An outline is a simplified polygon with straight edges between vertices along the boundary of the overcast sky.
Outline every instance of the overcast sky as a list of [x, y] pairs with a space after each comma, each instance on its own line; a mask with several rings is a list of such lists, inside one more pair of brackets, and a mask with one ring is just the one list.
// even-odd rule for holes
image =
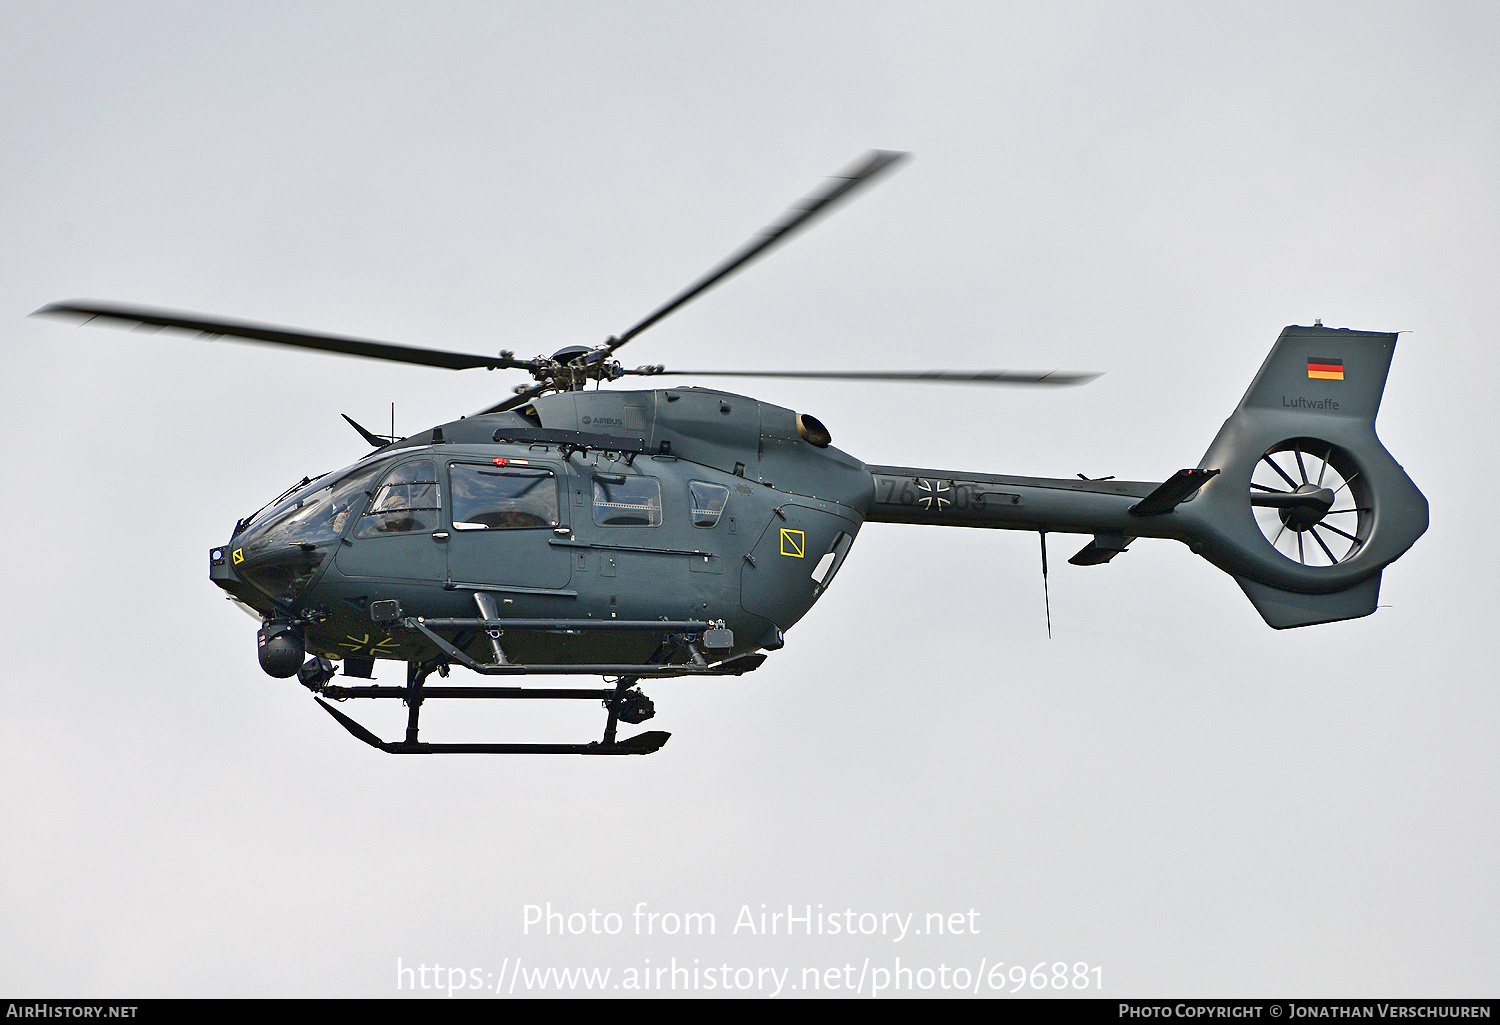
[[[1087, 964], [1108, 996], [1494, 996], [1500, 987], [1494, 519], [1500, 197], [1500, 12], [1492, 4], [257, 4], [26, 4], [0, 3], [0, 319], [4, 338], [3, 693], [0, 697], [0, 993], [45, 996], [397, 996], [398, 966], [441, 965], [487, 983], [515, 965], [639, 969], [652, 964], [802, 969]], [[1054, 536], [1048, 640], [1035, 535], [874, 524], [863, 531], [835, 586], [755, 674], [648, 686], [671, 742], [651, 758], [388, 757], [356, 743], [295, 684], [260, 673], [251, 622], [207, 582], [207, 553], [241, 517], [299, 478], [353, 462], [366, 448], [337, 414], [409, 433], [491, 404], [518, 380], [25, 319], [44, 302], [82, 297], [140, 302], [428, 346], [528, 356], [622, 331], [868, 148], [909, 149], [916, 159], [781, 251], [631, 344], [627, 363], [782, 369], [1069, 368], [1106, 376], [1063, 391], [748, 382], [743, 391], [820, 417], [841, 447], [865, 461], [1025, 474], [1159, 480], [1198, 460], [1286, 324], [1402, 331], [1377, 427], [1431, 504], [1432, 529], [1385, 574], [1379, 611], [1367, 619], [1285, 633], [1268, 629], [1232, 580], [1175, 543], [1142, 541], [1107, 567], [1067, 566], [1077, 539]], [[975, 912], [962, 936], [767, 937], [732, 931], [742, 906], [904, 914]], [[603, 719], [597, 709], [426, 709], [430, 739], [590, 739]], [[523, 927], [528, 904], [623, 915], [621, 936], [549, 937]], [[632, 911], [713, 913], [714, 937], [635, 936]], [[351, 709], [392, 736], [402, 709]]]

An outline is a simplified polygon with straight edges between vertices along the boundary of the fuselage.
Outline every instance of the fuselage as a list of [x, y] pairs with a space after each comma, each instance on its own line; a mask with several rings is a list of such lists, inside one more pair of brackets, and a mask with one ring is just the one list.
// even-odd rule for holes
[[[265, 618], [301, 623], [308, 652], [330, 658], [424, 660], [437, 654], [420, 635], [372, 622], [371, 605], [395, 600], [405, 616], [474, 618], [477, 594], [490, 597], [503, 618], [564, 621], [593, 619], [722, 621], [735, 635], [731, 655], [780, 646], [781, 634], [802, 618], [833, 580], [874, 499], [874, 482], [866, 466], [802, 428], [794, 411], [738, 395], [696, 387], [644, 392], [565, 392], [538, 399], [525, 409], [461, 419], [386, 446], [346, 469], [315, 479], [242, 524], [211, 570], [213, 581]], [[505, 648], [513, 660], [529, 663], [641, 663], [658, 656], [659, 639], [648, 632], [571, 633], [561, 629], [506, 631]], [[477, 631], [454, 642], [478, 660], [490, 659], [488, 639]], [[561, 431], [592, 439], [591, 445], [563, 444]]]

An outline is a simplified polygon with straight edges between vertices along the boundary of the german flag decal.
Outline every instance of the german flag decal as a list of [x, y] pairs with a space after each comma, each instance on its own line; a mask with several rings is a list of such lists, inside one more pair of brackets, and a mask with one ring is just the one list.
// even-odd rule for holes
[[1309, 379], [1330, 380], [1344, 381], [1344, 369], [1342, 359], [1337, 359], [1317, 357], [1309, 357], [1307, 371]]

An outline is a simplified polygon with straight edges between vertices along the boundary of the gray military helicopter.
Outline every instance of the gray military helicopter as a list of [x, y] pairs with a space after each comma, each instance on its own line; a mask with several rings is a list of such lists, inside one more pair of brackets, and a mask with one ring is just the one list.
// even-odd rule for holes
[[[274, 678], [296, 677], [351, 735], [385, 752], [649, 754], [670, 737], [655, 730], [620, 738], [618, 723], [641, 724], [655, 715], [641, 680], [739, 674], [757, 669], [834, 581], [863, 523], [868, 521], [1036, 531], [1045, 580], [1047, 532], [1089, 535], [1071, 564], [1107, 564], [1138, 538], [1172, 538], [1234, 577], [1270, 627], [1283, 629], [1365, 616], [1375, 611], [1382, 569], [1410, 548], [1429, 524], [1426, 499], [1377, 439], [1374, 424], [1397, 335], [1297, 325], [1284, 329], [1246, 394], [1198, 463], [1160, 482], [1037, 478], [864, 463], [832, 446], [830, 432], [816, 417], [729, 392], [696, 387], [606, 392], [596, 386], [626, 377], [737, 376], [1058, 386], [1081, 383], [1097, 375], [1050, 373], [669, 371], [658, 365], [626, 369], [614, 356], [623, 345], [777, 245], [895, 165], [905, 154], [875, 151], [837, 177], [693, 285], [624, 333], [596, 347], [577, 346], [529, 359], [454, 353], [133, 306], [83, 301], [52, 304], [36, 312], [455, 369], [518, 369], [534, 378], [504, 402], [407, 437], [380, 436], [349, 420], [374, 450], [350, 467], [300, 482], [234, 526], [227, 543], [210, 551], [209, 578], [259, 619], [259, 665]], [[608, 711], [602, 739], [591, 743], [434, 743], [418, 740], [419, 716], [426, 699], [597, 699]], [[327, 702], [355, 698], [401, 699], [409, 708], [405, 739], [386, 742]], [[600, 675], [605, 689], [427, 685], [454, 665], [488, 676]], [[378, 659], [406, 662], [405, 686], [336, 684], [336, 676], [370, 681]]]

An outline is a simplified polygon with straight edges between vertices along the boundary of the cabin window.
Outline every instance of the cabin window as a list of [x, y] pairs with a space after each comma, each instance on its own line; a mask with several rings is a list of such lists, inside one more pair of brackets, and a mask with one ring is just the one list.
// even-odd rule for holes
[[714, 527], [725, 509], [729, 496], [729, 491], [727, 487], [699, 481], [690, 481], [689, 486], [692, 524], [696, 527]]
[[482, 530], [554, 527], [559, 523], [559, 497], [556, 477], [552, 470], [540, 468], [509, 467], [502, 469], [497, 467], [465, 464], [450, 464], [452, 519], [454, 530]]
[[440, 495], [435, 461], [428, 459], [402, 464], [393, 469], [382, 482], [367, 513], [362, 517], [354, 537], [365, 538], [436, 529], [439, 521]]
[[593, 478], [594, 512], [595, 524], [603, 526], [656, 526], [662, 523], [662, 504], [660, 482], [653, 477], [618, 475], [598, 475]]

